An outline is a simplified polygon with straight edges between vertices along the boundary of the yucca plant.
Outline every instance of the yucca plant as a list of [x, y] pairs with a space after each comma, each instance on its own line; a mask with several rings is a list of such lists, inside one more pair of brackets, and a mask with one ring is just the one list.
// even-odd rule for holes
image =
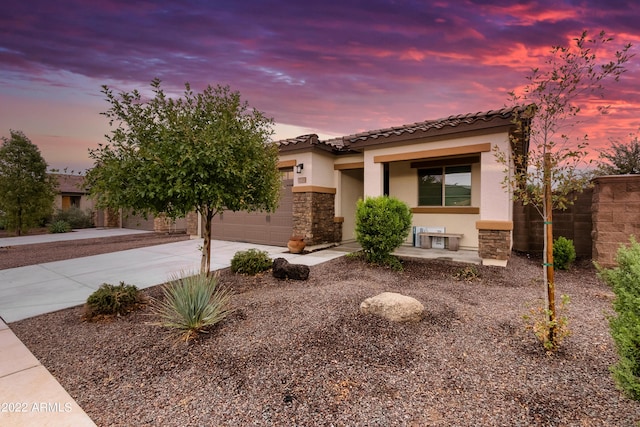
[[219, 275], [209, 276], [203, 273], [195, 274], [184, 274], [179, 277], [175, 277], [163, 289], [164, 299], [155, 305], [154, 311], [160, 318], [158, 325], [176, 330], [179, 336], [186, 341], [193, 339], [200, 333], [206, 332], [208, 328], [218, 323], [234, 310], [229, 308], [232, 294], [229, 290], [218, 289]]
[[54, 222], [49, 225], [49, 232], [52, 233], [66, 233], [71, 231], [71, 227], [70, 224], [63, 220], [59, 220]]

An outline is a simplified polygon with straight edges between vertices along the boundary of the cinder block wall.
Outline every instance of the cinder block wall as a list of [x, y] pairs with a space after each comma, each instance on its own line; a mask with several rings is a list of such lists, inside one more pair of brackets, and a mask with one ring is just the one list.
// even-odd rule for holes
[[605, 176], [594, 179], [594, 189], [592, 203], [593, 235], [593, 260], [605, 267], [611, 267], [615, 265], [615, 257], [620, 246], [628, 243], [631, 236], [635, 236], [636, 240], [640, 240], [640, 175], [621, 175], [617, 176]]
[[[561, 236], [573, 240], [577, 256], [588, 258], [592, 257], [592, 220], [591, 207], [593, 196], [593, 189], [587, 189], [579, 194], [574, 204], [564, 211], [558, 210], [553, 210], [553, 230], [554, 238]], [[514, 243], [513, 248], [517, 251], [541, 254], [544, 246], [544, 222], [539, 212], [531, 205], [524, 206], [518, 202], [514, 202], [514, 228], [513, 233]]]

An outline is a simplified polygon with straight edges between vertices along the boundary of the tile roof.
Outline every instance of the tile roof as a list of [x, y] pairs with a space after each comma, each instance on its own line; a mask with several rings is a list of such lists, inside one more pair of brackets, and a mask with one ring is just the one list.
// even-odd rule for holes
[[437, 131], [446, 128], [454, 128], [463, 125], [470, 125], [479, 122], [489, 122], [495, 119], [510, 119], [518, 107], [515, 107], [489, 111], [454, 115], [448, 117], [435, 120], [431, 120], [394, 127], [363, 132], [343, 137], [351, 143], [372, 138], [376, 139], [394, 136], [399, 136], [403, 134], [412, 134], [416, 132], [427, 132], [433, 130]]
[[322, 146], [333, 151], [349, 151], [352, 144], [359, 146], [367, 140], [380, 140], [388, 138], [407, 136], [418, 132], [436, 136], [443, 133], [448, 133], [458, 127], [468, 125], [491, 126], [493, 121], [499, 125], [503, 125], [511, 120], [516, 112], [521, 113], [525, 111], [525, 106], [517, 106], [494, 110], [456, 115], [435, 120], [431, 120], [387, 128], [367, 131], [323, 141], [319, 140], [316, 134], [303, 135], [296, 138], [282, 140], [276, 142], [282, 147], [294, 147], [301, 148], [313, 145]]
[[85, 177], [80, 175], [60, 174], [53, 174], [58, 182], [58, 191], [61, 193], [87, 193], [88, 191], [85, 186], [84, 181]]

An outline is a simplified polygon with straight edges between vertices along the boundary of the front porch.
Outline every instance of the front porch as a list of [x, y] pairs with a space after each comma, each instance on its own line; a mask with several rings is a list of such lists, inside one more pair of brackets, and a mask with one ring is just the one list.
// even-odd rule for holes
[[[478, 265], [482, 264], [482, 259], [478, 256], [478, 252], [474, 250], [466, 250], [450, 251], [446, 249], [423, 249], [406, 244], [399, 247], [393, 254], [400, 257], [406, 257], [426, 259], [443, 260], [464, 263], [476, 264]], [[355, 241], [349, 241], [330, 248], [330, 250], [350, 253], [359, 251], [362, 247]], [[311, 252], [315, 250], [322, 250], [321, 246], [313, 247], [306, 247]]]

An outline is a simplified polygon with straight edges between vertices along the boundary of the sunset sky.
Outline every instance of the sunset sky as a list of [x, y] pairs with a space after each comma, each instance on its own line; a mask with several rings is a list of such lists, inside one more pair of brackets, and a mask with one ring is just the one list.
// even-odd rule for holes
[[[617, 49], [630, 42], [634, 53], [640, 52], [640, 1], [552, 1], [462, 0], [458, 1], [350, 0], [335, 1], [235, 0], [200, 1], [60, 0], [5, 0], [0, 17], [0, 136], [9, 137], [9, 129], [20, 130], [37, 145], [51, 167], [82, 171], [92, 166], [87, 149], [97, 147], [109, 130], [106, 118], [100, 114], [109, 108], [100, 90], [104, 83], [116, 91], [147, 90], [152, 79], [159, 76], [166, 91], [180, 95], [187, 81], [199, 92], [207, 85], [228, 85], [242, 94], [243, 99], [275, 120], [276, 140], [314, 132], [325, 138], [459, 114], [502, 108], [508, 101], [508, 92], [524, 85], [532, 67], [542, 66], [553, 45], [567, 46], [586, 29], [594, 36], [602, 30], [614, 38], [611, 46]], [[612, 137], [626, 141], [640, 129], [640, 55], [635, 55], [619, 83], [608, 88], [605, 99], [584, 105], [582, 132], [588, 134], [594, 151], [606, 147]], [[609, 115], [596, 117], [592, 114], [597, 105], [612, 105]]]

